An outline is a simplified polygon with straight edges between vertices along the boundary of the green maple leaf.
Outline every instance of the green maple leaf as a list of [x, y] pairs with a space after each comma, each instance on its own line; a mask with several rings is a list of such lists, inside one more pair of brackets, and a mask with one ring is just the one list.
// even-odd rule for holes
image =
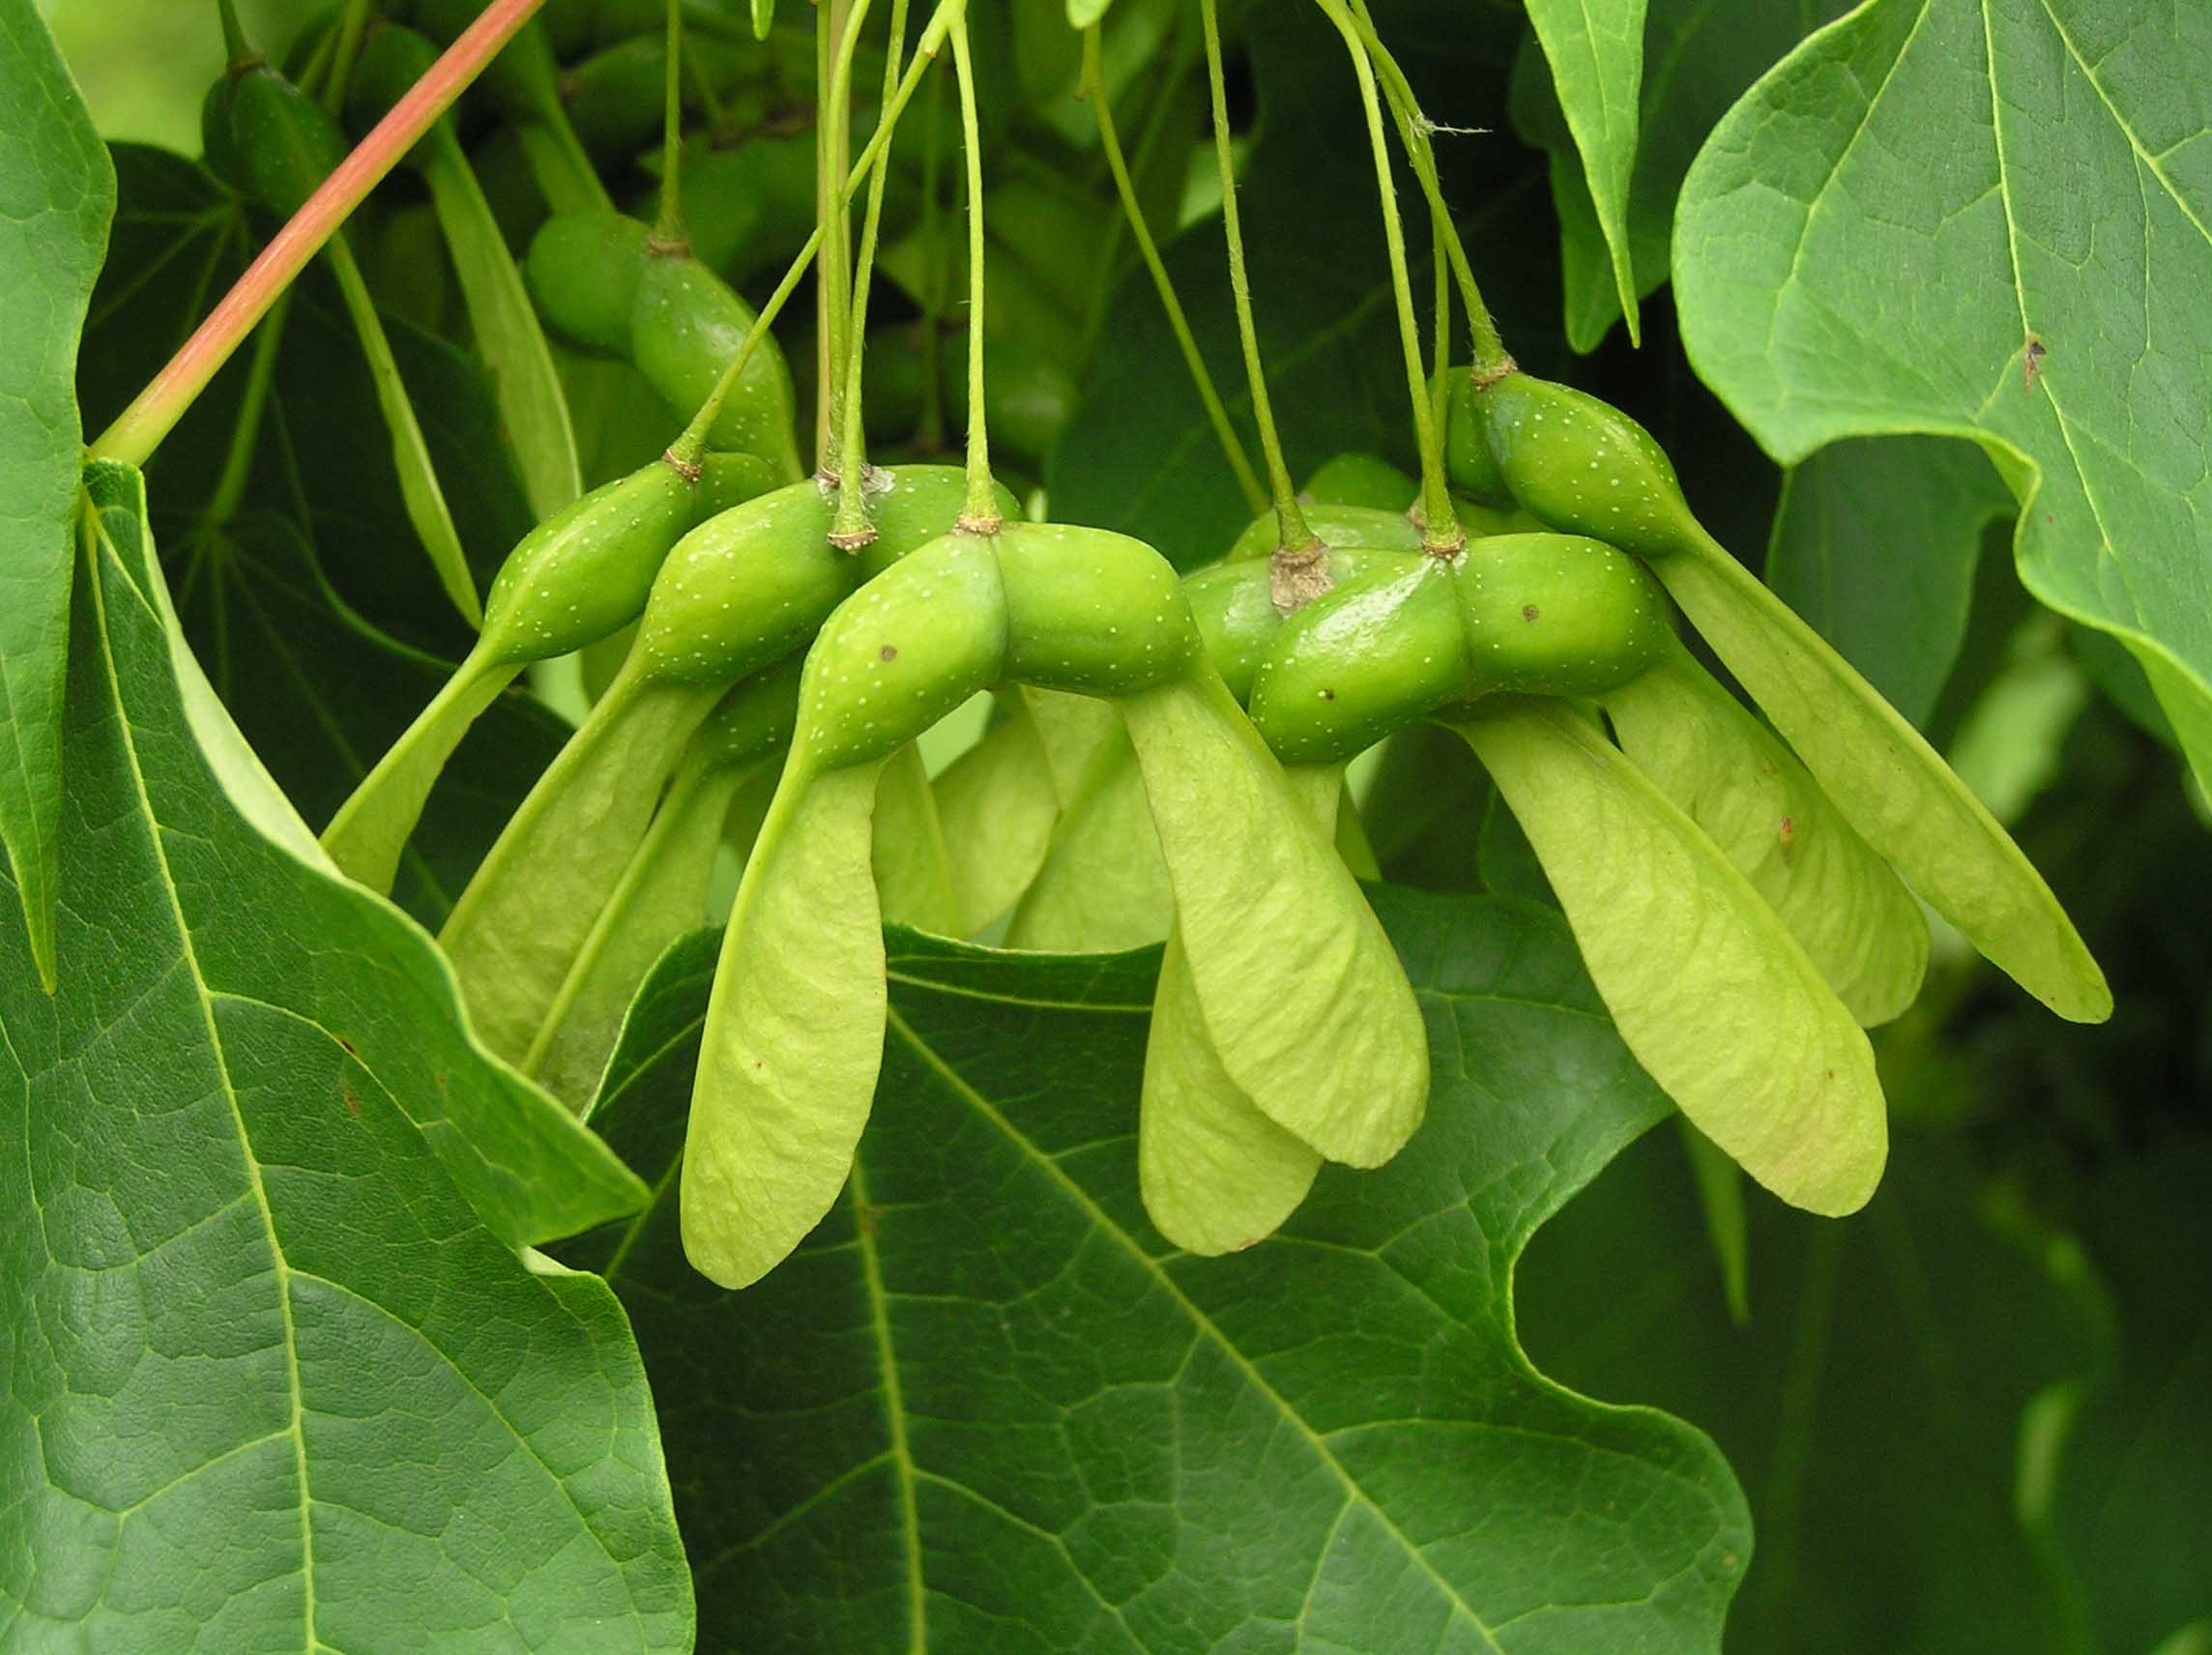
[[1812, 37], [1755, 86], [1716, 129], [1684, 184], [1674, 238], [1675, 284], [1686, 344], [1695, 365], [1771, 452], [1792, 462], [1841, 436], [1931, 432], [1978, 440], [2022, 506], [2016, 549], [2024, 584], [2050, 607], [2122, 638], [2140, 661], [2201, 776], [2212, 772], [2212, 340], [2201, 321], [2212, 297], [2212, 154], [2197, 72], [2212, 55], [2212, 15], [2199, 7], [2098, 7], [2076, 0], [1877, 0]]
[[690, 1648], [692, 1606], [644, 1375], [618, 1302], [593, 1278], [524, 1265], [513, 1244], [607, 1219], [644, 1195], [634, 1178], [562, 1109], [476, 1048], [459, 1018], [454, 983], [427, 936], [388, 904], [335, 877], [182, 651], [144, 525], [137, 473], [96, 464], [73, 606], [58, 914], [70, 969], [51, 997], [36, 986], [12, 889], [0, 930], [0, 1645], [144, 1651], [365, 1649], [673, 1651]]
[[58, 824], [62, 801], [62, 728], [72, 567], [72, 523], [77, 498], [82, 438], [73, 383], [78, 335], [105, 245], [115, 195], [114, 172], [36, 7], [23, 0], [0, 0], [0, 841], [25, 915], [37, 973], [49, 987], [57, 980], [54, 915]]
[[1427, 1124], [1392, 1165], [1374, 1175], [1330, 1170], [1280, 1236], [1220, 1260], [1179, 1255], [1146, 1221], [1136, 1189], [1135, 1105], [1157, 953], [1072, 957], [998, 953], [893, 930], [889, 947], [891, 1014], [882, 1084], [845, 1200], [794, 1258], [751, 1290], [721, 1292], [684, 1261], [674, 1196], [694, 1052], [717, 939], [705, 932], [675, 945], [640, 994], [592, 1118], [662, 1192], [652, 1211], [572, 1246], [571, 1261], [604, 1270], [631, 1311], [656, 1389], [709, 1648], [1161, 1652], [1235, 1648], [1512, 1652], [1710, 1651], [1748, 1553], [1748, 1521], [1731, 1474], [1702, 1436], [1664, 1414], [1591, 1403], [1537, 1375], [1514, 1342], [1514, 1263], [1536, 1227], [1668, 1108], [1615, 1036], [1557, 914], [1529, 903], [1382, 890], [1377, 897], [1429, 1016], [1436, 1085]]

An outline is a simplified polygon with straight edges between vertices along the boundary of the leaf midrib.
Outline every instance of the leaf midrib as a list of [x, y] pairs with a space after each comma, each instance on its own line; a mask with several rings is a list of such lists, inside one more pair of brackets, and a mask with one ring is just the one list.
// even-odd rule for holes
[[1096, 1231], [1112, 1238], [1184, 1315], [1199, 1333], [1213, 1344], [1253, 1387], [1299, 1436], [1342, 1486], [1349, 1505], [1359, 1505], [1396, 1541], [1410, 1560], [1435, 1584], [1452, 1610], [1476, 1631], [1492, 1655], [1505, 1655], [1489, 1625], [1338, 1459], [1324, 1437], [1313, 1429], [1244, 1353], [1235, 1346], [1176, 1281], [1059, 1166], [943, 1060], [893, 1006], [887, 1011], [888, 1024], [938, 1078], [1061, 1187], [1091, 1222]]
[[[305, 1449], [304, 1398], [292, 1300], [292, 1268], [278, 1238], [268, 1193], [236, 1093], [213, 1006], [211, 989], [203, 973], [180, 900], [123, 696], [120, 672], [106, 621], [107, 598], [98, 561], [84, 572], [98, 621], [102, 666], [107, 680], [110, 701], [141, 808], [147, 842], [160, 870], [161, 888], [175, 925], [179, 950], [189, 973], [237, 1136], [241, 1158], [267, 1240], [280, 1315], [288, 1399], [288, 1419], [282, 1433], [292, 1439], [299, 1493], [303, 1632], [306, 1643], [317, 1646], [313, 1543], [307, 1462]], [[102, 526], [98, 532], [99, 559], [113, 562], [128, 583], [128, 575]]]
[[888, 1443], [887, 1451], [894, 1469], [900, 1511], [903, 1549], [906, 1554], [906, 1591], [910, 1633], [908, 1643], [909, 1655], [927, 1655], [926, 1592], [916, 1485], [917, 1472], [908, 1437], [906, 1409], [874, 1230], [875, 1217], [867, 1195], [865, 1172], [861, 1156], [856, 1149], [847, 1186], [882, 1384]]

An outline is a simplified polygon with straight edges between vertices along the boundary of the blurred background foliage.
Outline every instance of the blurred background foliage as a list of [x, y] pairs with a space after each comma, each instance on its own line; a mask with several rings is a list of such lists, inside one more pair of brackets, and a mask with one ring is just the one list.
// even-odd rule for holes
[[[1771, 578], [1916, 717], [2048, 871], [2110, 976], [2118, 1012], [2100, 1029], [2059, 1025], [1960, 947], [1941, 945], [1923, 1004], [1876, 1038], [1899, 1130], [1888, 1183], [1867, 1214], [1840, 1225], [1808, 1218], [1748, 1189], [1739, 1230], [1702, 1196], [1680, 1135], [1653, 1132], [1537, 1236], [1518, 1278], [1520, 1331], [1540, 1371], [1607, 1401], [1663, 1406], [1714, 1435], [1746, 1487], [1760, 1533], [1728, 1647], [1771, 1654], [2204, 1655], [2212, 1646], [2212, 837], [2138, 672], [2116, 649], [2034, 606], [2012, 572], [2010, 499], [1992, 495], [1981, 463], [1916, 439], [1840, 447], [1786, 479], [1687, 369], [1664, 289], [1645, 305], [1643, 348], [1585, 324], [1568, 351], [1560, 235], [1539, 108], [1507, 127], [1507, 86], [1527, 84], [1527, 35], [1517, 9], [1484, 0], [1377, 0], [1375, 9], [1438, 110], [1497, 109], [1496, 130], [1445, 149], [1500, 319], [1528, 366], [1567, 376], [1631, 409], [1662, 437], [1711, 526], [1745, 554], [1772, 546]], [[1246, 119], [1247, 236], [1306, 256], [1256, 266], [1257, 300], [1294, 470], [1353, 447], [1411, 462], [1369, 188], [1315, 111], [1342, 60], [1318, 68], [1314, 30], [1252, 26], [1237, 89]], [[1085, 284], [1006, 257], [1006, 282], [1070, 304], [1072, 345], [1042, 380], [1026, 459], [1063, 515], [1144, 533], [1185, 565], [1212, 555], [1242, 514], [1125, 236], [1070, 240]], [[211, 0], [41, 0], [104, 133], [196, 154], [200, 96], [222, 65]], [[1543, 895], [1540, 877], [1464, 753], [1409, 740], [1369, 770], [1366, 798], [1386, 874], [1404, 884]], [[1224, 388], [1239, 383], [1212, 201], [1171, 152], [1160, 193], [1185, 229], [1165, 249]], [[1015, 66], [1007, 165], [1095, 191], [1098, 172], [1055, 60]], [[402, 187], [386, 223], [391, 257], [370, 260], [384, 302], [434, 333], [452, 306], [402, 230], [422, 216]], [[887, 249], [886, 329], [906, 325], [958, 272], [915, 266], [914, 246]], [[1945, 543], [1904, 541], [1882, 513], [1938, 474], [1955, 483]], [[250, 36], [275, 58], [313, 9], [302, 0], [240, 0]], [[1942, 561], [1951, 568], [1952, 613], [1860, 604]], [[329, 798], [346, 779], [276, 733], [271, 760], [299, 798]], [[152, 368], [126, 348], [87, 372], [113, 398]], [[790, 252], [778, 246], [731, 273], [752, 287]], [[1195, 100], [1166, 122], [1198, 154]], [[643, 149], [626, 175], [632, 206], [652, 188]], [[785, 342], [802, 373], [810, 357], [800, 323]], [[189, 479], [191, 426], [168, 456]], [[631, 407], [600, 390], [579, 409]], [[1268, 98], [1301, 118], [1267, 124]], [[1062, 314], [1037, 302], [1041, 339]], [[343, 561], [327, 525], [318, 555]]]

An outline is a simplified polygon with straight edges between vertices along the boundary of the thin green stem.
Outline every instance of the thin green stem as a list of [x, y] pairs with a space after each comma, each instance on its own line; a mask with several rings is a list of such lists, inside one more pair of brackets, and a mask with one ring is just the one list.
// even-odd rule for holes
[[[814, 260], [826, 238], [820, 221], [759, 313], [754, 324], [686, 429], [668, 450], [668, 457], [677, 464], [696, 464], [706, 451], [706, 435], [753, 352]], [[833, 198], [840, 210], [882, 161], [892, 131], [938, 48], [964, 11], [965, 0], [940, 0], [908, 66], [887, 114], [859, 155], [841, 191]]]
[[[852, 247], [852, 215], [841, 207], [831, 216], [837, 255], [829, 264], [836, 275], [836, 333], [830, 342], [830, 471], [842, 476], [867, 464], [867, 455], [845, 452], [845, 386], [854, 352], [860, 350], [859, 322], [854, 315], [854, 293], [859, 282]], [[860, 35], [874, 0], [853, 0], [836, 54], [836, 77], [830, 87], [830, 140], [834, 146], [839, 201], [853, 199], [845, 185], [852, 150], [852, 65], [860, 48]]]
[[1433, 330], [1430, 396], [1431, 419], [1441, 438], [1448, 438], [1448, 395], [1452, 297], [1450, 267], [1441, 233], [1432, 229], [1431, 246], [1433, 271]]
[[335, 114], [342, 109], [351, 71], [369, 18], [371, 0], [347, 0], [335, 29], [327, 76], [321, 96], [325, 107]]
[[978, 533], [994, 533], [1000, 524], [989, 461], [984, 381], [984, 341], [985, 233], [979, 125], [965, 14], [952, 28], [952, 44], [961, 106], [969, 231], [969, 315], [968, 363], [969, 395], [966, 470], [966, 505], [960, 526]]
[[854, 275], [852, 311], [849, 323], [838, 510], [830, 536], [832, 544], [859, 546], [875, 537], [865, 507], [866, 463], [862, 416], [862, 379], [868, 301], [888, 165], [892, 101], [900, 75], [909, 0], [892, 0], [878, 128], [886, 131], [885, 163], [877, 166], [871, 178]]
[[[816, 240], [821, 241], [827, 232], [835, 187], [830, 152], [830, 123], [827, 117], [832, 70], [835, 29], [842, 16], [843, 0], [814, 0], [815, 58], [814, 66], [816, 205]], [[815, 350], [816, 363], [816, 458], [818, 471], [829, 469], [830, 434], [829, 403], [830, 381], [835, 366], [832, 350], [832, 317], [835, 307], [830, 269], [834, 257], [824, 260], [815, 280], [816, 305]], [[833, 255], [834, 241], [829, 243]]]
[[674, 248], [687, 245], [681, 206], [682, 135], [682, 85], [683, 35], [681, 0], [666, 0], [666, 48], [663, 124], [663, 160], [659, 203], [652, 241], [660, 247]]
[[1440, 428], [1433, 415], [1391, 164], [1389, 146], [1375, 73], [1361, 36], [1339, 0], [1318, 1], [1346, 43], [1359, 88], [1373, 158], [1383, 222], [1389, 269], [1421, 467], [1425, 547], [1434, 553], [1447, 553], [1465, 542], [1451, 504], [1444, 469]]
[[1227, 104], [1226, 85], [1215, 0], [1201, 0], [1200, 6], [1211, 99], [1214, 145], [1222, 190], [1222, 206], [1230, 276], [1243, 355], [1278, 527], [1278, 551], [1302, 554], [1316, 541], [1296, 503], [1294, 486], [1281, 449], [1265, 378], [1249, 289], [1240, 226]]
[[234, 72], [252, 62], [258, 61], [259, 56], [247, 42], [233, 0], [218, 0], [219, 22], [223, 38], [227, 69]]
[[255, 345], [223, 469], [203, 517], [203, 526], [218, 529], [228, 524], [242, 504], [258, 449], [258, 439], [283, 334], [289, 301], [289, 293], [279, 298], [256, 334]]
[[[1129, 89], [1132, 96], [1148, 91], [1135, 145], [1124, 151], [1126, 169], [1133, 179], [1146, 177], [1167, 130], [1167, 119], [1178, 106], [1178, 90], [1195, 49], [1186, 21], [1188, 14], [1179, 12], [1165, 62], [1139, 78]], [[1100, 256], [1100, 271], [1083, 338], [1082, 361], [1091, 361], [1106, 317], [1120, 247], [1120, 236], [1127, 220], [1117, 220]], [[1104, 79], [1103, 49], [1099, 76]]]
[[369, 289], [343, 235], [334, 236], [324, 250], [368, 367], [387, 428], [403, 506], [449, 596], [472, 626], [481, 626], [480, 601], [423, 432]]
[[941, 181], [942, 124], [940, 118], [946, 77], [938, 76], [930, 82], [930, 105], [922, 170], [919, 239], [928, 264], [921, 304], [923, 386], [921, 414], [917, 434], [917, 442], [924, 451], [937, 451], [944, 444], [944, 399], [942, 382], [942, 323], [946, 274], [938, 229]]
[[1150, 233], [1119, 140], [1102, 72], [1099, 29], [1094, 24], [1085, 31], [1080, 95], [1091, 102], [1106, 159], [1132, 236], [1148, 269], [1209, 421], [1249, 508], [1255, 515], [1266, 508], [1268, 499], [1232, 424], [1189, 326], [1185, 312]]
[[1470, 319], [1475, 375], [1486, 382], [1500, 377], [1515, 366], [1479, 290], [1467, 250], [1441, 193], [1430, 134], [1434, 127], [1423, 114], [1408, 78], [1383, 42], [1363, 0], [1351, 0], [1351, 11], [1374, 68], [1380, 73], [1408, 159], [1425, 195], [1438, 235], [1441, 236]]
[[360, 201], [380, 182], [523, 25], [543, 0], [492, 0], [485, 10], [348, 156], [272, 240], [197, 330], [90, 449], [91, 455], [142, 465], [306, 264], [322, 247]]
[[826, 376], [818, 461], [821, 470], [841, 475], [845, 467], [841, 447], [843, 427], [844, 376], [851, 340], [852, 250], [849, 207], [852, 194], [850, 172], [852, 71], [858, 44], [873, 0], [829, 0], [832, 69], [818, 119], [824, 134], [826, 167], [819, 194], [827, 209], [822, 266], [826, 355], [821, 365]]

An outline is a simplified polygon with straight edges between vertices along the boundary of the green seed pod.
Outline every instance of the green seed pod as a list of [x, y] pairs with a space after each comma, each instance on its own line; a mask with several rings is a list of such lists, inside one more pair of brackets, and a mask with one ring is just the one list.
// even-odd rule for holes
[[829, 616], [808, 652], [796, 750], [812, 770], [859, 765], [888, 757], [972, 695], [1004, 675], [1007, 652], [1007, 604], [990, 537], [957, 533], [939, 537], [869, 581]]
[[[1482, 538], [1499, 535], [1540, 532], [1549, 527], [1533, 514], [1521, 508], [1484, 506], [1454, 496], [1455, 516], [1470, 538]], [[1411, 509], [1418, 526], [1418, 502]]]
[[[811, 479], [784, 486], [704, 522], [676, 545], [654, 585], [631, 654], [631, 670], [656, 682], [722, 685], [807, 642], [830, 613], [870, 574], [869, 561], [836, 550], [827, 540], [836, 507], [835, 491]], [[965, 479], [959, 467], [921, 465], [886, 470], [869, 552], [887, 567], [938, 537], [959, 516], [965, 498]]]
[[[1193, 571], [1184, 578], [1184, 593], [1207, 653], [1237, 700], [1248, 702], [1255, 673], [1285, 620], [1274, 602], [1266, 561], [1226, 562]], [[1375, 569], [1403, 567], [1432, 561], [1416, 549], [1374, 546], [1355, 542], [1330, 548], [1331, 578], [1339, 583], [1355, 580]]]
[[503, 563], [487, 597], [481, 648], [496, 661], [518, 663], [563, 655], [607, 635], [637, 617], [670, 548], [696, 518], [698, 482], [666, 463], [658, 461], [590, 492], [533, 531]]
[[1673, 466], [1654, 439], [1640, 424], [1595, 397], [1562, 385], [1514, 371], [1472, 397], [1472, 415], [1512, 498], [1553, 528], [1595, 537], [1640, 557], [1660, 558], [1679, 549], [1697, 528], [1682, 499]]
[[524, 263], [525, 277], [530, 293], [547, 326], [571, 342], [607, 355], [627, 358], [631, 347], [631, 318], [639, 285], [649, 260], [647, 226], [635, 219], [616, 213], [586, 210], [552, 215], [537, 231]]
[[[989, 333], [985, 360], [985, 394], [993, 450], [1040, 465], [1078, 399], [1078, 386], [1057, 358], [1019, 341]], [[964, 349], [947, 349], [940, 355], [941, 383], [946, 421], [955, 429], [966, 423], [968, 390]]]
[[1447, 479], [1454, 492], [1485, 507], [1510, 507], [1516, 498], [1502, 475], [1487, 442], [1483, 423], [1475, 412], [1476, 392], [1469, 369], [1457, 368], [1451, 374], [1447, 405], [1444, 458]]
[[[649, 256], [635, 291], [629, 324], [630, 354], [640, 372], [680, 419], [688, 420], [706, 399], [754, 324], [756, 313], [732, 288], [687, 253]], [[763, 336], [708, 433], [711, 448], [758, 453], [795, 479], [803, 474], [795, 438], [793, 391], [788, 367], [772, 336]]]
[[[788, 655], [815, 632], [857, 577], [856, 561], [827, 545], [835, 499], [813, 481], [787, 485], [711, 519], [677, 543], [655, 582], [634, 646], [613, 683], [516, 811], [459, 899], [441, 936], [480, 1035], [505, 1056], [526, 1053], [617, 881], [648, 829], [652, 809], [694, 732], [733, 681]], [[950, 522], [965, 492], [960, 472], [916, 467], [946, 501], [939, 522]]]
[[[1302, 511], [1307, 526], [1332, 553], [1341, 548], [1361, 547], [1383, 551], [1419, 552], [1422, 548], [1422, 531], [1403, 510], [1391, 511], [1365, 507], [1318, 505]], [[1226, 564], [1266, 558], [1278, 548], [1278, 529], [1274, 512], [1268, 511], [1256, 518], [1238, 537], [1225, 556]]]
[[1570, 697], [1594, 694], [1632, 679], [1657, 658], [1672, 639], [1671, 612], [1652, 579], [1637, 563], [1611, 547], [1581, 537], [1528, 533], [1474, 540], [1450, 563], [1471, 648], [1476, 682], [1486, 690], [1509, 690]]
[[1402, 470], [1374, 454], [1345, 451], [1326, 460], [1310, 475], [1299, 498], [1317, 506], [1354, 507], [1404, 514], [1413, 505], [1420, 489], [1415, 479]]
[[1441, 560], [1425, 559], [1410, 566], [1379, 568], [1353, 579], [1288, 619], [1257, 670], [1250, 696], [1253, 722], [1285, 765], [1310, 765], [1349, 759], [1414, 718], [1475, 692], [1469, 637], [1451, 568]]
[[2099, 1022], [2110, 1014], [2110, 994], [2101, 972], [2048, 886], [2009, 836], [1927, 742], [1842, 656], [1703, 531], [1680, 494], [1672, 466], [1649, 434], [1620, 412], [1584, 393], [1515, 372], [1481, 393], [1475, 403], [1492, 451], [1520, 503], [1557, 528], [1598, 537], [1648, 560], [1672, 596], [1775, 726], [1856, 831], [1985, 955], [2061, 1016]]
[[[909, 554], [943, 535], [966, 509], [965, 475], [961, 468], [920, 463], [870, 470], [866, 491], [869, 521], [875, 537], [855, 555], [861, 582], [874, 577]], [[994, 484], [994, 500], [1002, 518], [1010, 523], [1021, 516], [1015, 498], [1002, 485]]]
[[811, 132], [753, 134], [736, 147], [687, 150], [683, 162], [682, 191], [687, 228], [695, 255], [711, 269], [738, 281], [789, 253], [812, 229], [816, 214], [814, 147]]
[[1009, 623], [1005, 675], [1020, 682], [1109, 698], [1128, 694], [1181, 677], [1199, 645], [1176, 572], [1161, 555], [1143, 542], [1108, 530], [1008, 521], [994, 538]]
[[293, 216], [345, 157], [348, 145], [333, 115], [272, 68], [256, 63], [226, 74], [210, 89], [202, 107], [202, 132], [206, 162], [227, 185], [257, 206], [285, 218]]
[[768, 461], [756, 455], [742, 452], [710, 452], [702, 459], [694, 524], [781, 487], [781, 479]]
[[827, 537], [834, 511], [834, 496], [811, 479], [784, 486], [701, 523], [675, 545], [655, 580], [625, 672], [655, 682], [716, 687], [726, 684], [800, 647], [853, 588], [857, 574], [851, 559], [830, 547]]
[[347, 875], [376, 890], [389, 890], [403, 850], [435, 781], [469, 728], [526, 663], [569, 652], [621, 627], [636, 615], [672, 545], [700, 513], [702, 488], [663, 462], [657, 461], [604, 485], [532, 530], [509, 554], [493, 583], [483, 630], [469, 656], [341, 806], [322, 834], [325, 849]]
[[1248, 702], [1254, 678], [1284, 619], [1271, 598], [1267, 564], [1262, 559], [1210, 565], [1184, 577], [1184, 595], [1208, 655], [1238, 703]]
[[663, 118], [667, 59], [664, 34], [654, 32], [626, 40], [596, 52], [562, 74], [560, 83], [570, 125], [589, 152], [599, 160], [626, 160], [659, 138]]

